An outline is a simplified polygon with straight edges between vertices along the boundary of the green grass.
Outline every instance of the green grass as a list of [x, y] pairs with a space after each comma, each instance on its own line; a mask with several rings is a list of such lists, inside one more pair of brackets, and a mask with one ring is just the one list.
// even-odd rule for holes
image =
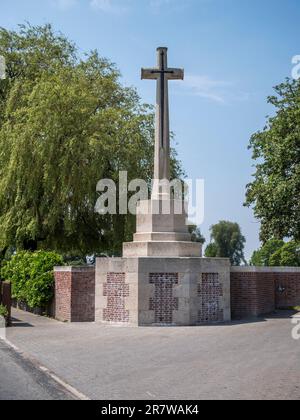
[[288, 307], [281, 307], [277, 309], [279, 310], [291, 310], [295, 311], [300, 312], [300, 306], [292, 306]]

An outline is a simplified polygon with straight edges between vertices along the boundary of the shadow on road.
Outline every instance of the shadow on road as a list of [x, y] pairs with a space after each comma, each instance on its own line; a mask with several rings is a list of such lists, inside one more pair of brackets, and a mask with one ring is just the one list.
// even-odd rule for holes
[[35, 327], [31, 324], [23, 321], [13, 317], [11, 319], [11, 327], [24, 328], [33, 328]]
[[281, 310], [277, 310], [271, 313], [264, 316], [256, 316], [258, 317], [253, 316], [248, 318], [242, 319], [233, 319], [233, 320], [229, 322], [219, 323], [211, 323], [201, 324], [200, 327], [214, 326], [218, 327], [223, 326], [244, 325], [249, 324], [255, 324], [265, 322], [272, 319], [290, 319], [294, 317], [295, 315], [299, 314], [299, 318], [300, 317], [300, 313], [298, 311], [294, 310], [287, 310], [283, 309]]

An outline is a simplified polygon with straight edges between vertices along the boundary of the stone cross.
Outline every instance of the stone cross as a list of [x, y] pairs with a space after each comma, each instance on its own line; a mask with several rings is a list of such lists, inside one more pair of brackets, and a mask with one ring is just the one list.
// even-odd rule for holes
[[168, 191], [161, 191], [157, 185], [157, 182], [165, 180], [170, 181], [170, 142], [169, 117], [168, 80], [184, 80], [184, 70], [182, 69], [168, 68], [167, 57], [168, 48], [157, 48], [157, 67], [149, 69], [142, 69], [142, 79], [157, 80], [156, 115], [155, 140], [154, 184], [152, 198], [157, 199], [161, 197], [161, 195], [168, 194]]

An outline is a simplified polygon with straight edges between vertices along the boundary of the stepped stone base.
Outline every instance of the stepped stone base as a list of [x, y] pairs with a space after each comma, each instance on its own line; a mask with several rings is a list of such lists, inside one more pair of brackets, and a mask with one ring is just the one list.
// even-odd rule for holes
[[184, 258], [163, 258], [140, 257], [136, 258], [98, 258], [96, 265], [96, 321], [107, 324], [145, 326], [157, 325], [166, 326], [188, 326], [229, 321], [231, 317], [230, 302], [230, 264], [228, 259]]
[[162, 242], [158, 241], [149, 241], [147, 242], [139, 242], [123, 243], [123, 255], [126, 259], [126, 257], [201, 257], [202, 253], [202, 245], [199, 243], [190, 242], [174, 241], [166, 241]]
[[202, 257], [202, 244], [191, 242], [191, 236], [188, 231], [187, 220], [185, 209], [185, 202], [173, 199], [166, 199], [164, 200], [149, 200], [139, 202], [137, 209], [137, 231], [133, 238], [133, 242], [123, 244], [123, 257]]

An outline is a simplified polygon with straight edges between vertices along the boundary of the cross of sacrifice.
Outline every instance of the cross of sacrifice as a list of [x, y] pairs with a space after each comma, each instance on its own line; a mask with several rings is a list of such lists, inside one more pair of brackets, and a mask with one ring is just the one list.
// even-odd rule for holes
[[[157, 68], [142, 69], [142, 79], [155, 80], [157, 81], [156, 112], [155, 139], [155, 151], [154, 174], [154, 183], [165, 180], [170, 181], [170, 140], [169, 117], [168, 80], [184, 80], [184, 69], [168, 68], [167, 55], [168, 49], [161, 47], [157, 49]], [[152, 198], [160, 198], [160, 193], [159, 188], [154, 186]]]

